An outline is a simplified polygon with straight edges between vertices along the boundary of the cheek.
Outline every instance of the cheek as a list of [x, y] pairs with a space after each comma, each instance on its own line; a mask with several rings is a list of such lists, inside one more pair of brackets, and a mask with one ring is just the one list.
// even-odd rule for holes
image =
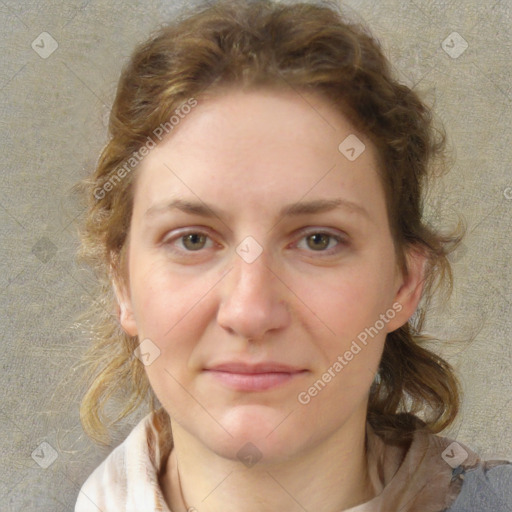
[[334, 398], [342, 389], [352, 389], [355, 394], [352, 398], [357, 401], [366, 394], [377, 370], [387, 334], [387, 325], [381, 318], [389, 309], [393, 300], [392, 279], [392, 261], [374, 257], [354, 260], [351, 264], [325, 275], [319, 273], [316, 280], [310, 276], [299, 278], [297, 295], [302, 298], [306, 306], [300, 318], [305, 330], [311, 333], [311, 338], [322, 354], [321, 379], [328, 380], [330, 391], [322, 394], [323, 398], [318, 405], [328, 398]]
[[349, 267], [314, 277], [297, 277], [297, 287], [294, 291], [309, 312], [307, 316], [326, 335], [330, 334], [344, 339], [357, 335], [359, 331], [374, 324], [380, 314], [385, 312], [389, 305], [391, 296], [390, 280], [386, 278], [385, 273], [375, 266], [358, 265]]
[[207, 317], [204, 308], [205, 293], [212, 286], [207, 279], [193, 279], [189, 276], [171, 271], [166, 263], [155, 263], [144, 268], [140, 266], [134, 274], [133, 303], [140, 340], [148, 338], [157, 347], [158, 355], [145, 369], [152, 388], [160, 401], [178, 419], [180, 412], [186, 409], [190, 396], [183, 390], [190, 384], [187, 366], [196, 343], [200, 339], [205, 328], [204, 321]]
[[139, 266], [135, 268], [132, 274], [133, 281], [132, 294], [134, 313], [139, 330], [142, 335], [160, 343], [165, 335], [169, 333], [185, 316], [199, 293], [194, 287], [191, 281], [177, 274], [171, 274], [165, 264], [157, 263], [144, 264], [144, 258], [138, 258]]
[[140, 336], [148, 337], [157, 344], [162, 352], [173, 350], [180, 350], [180, 347], [190, 345], [190, 339], [199, 339], [209, 320], [205, 307], [211, 310], [211, 293], [223, 276], [218, 272], [191, 273], [185, 270], [181, 272], [175, 270], [165, 261], [151, 261], [147, 258], [148, 262], [144, 266], [144, 259], [140, 258], [138, 268], [134, 268], [133, 277], [132, 297], [136, 321]]

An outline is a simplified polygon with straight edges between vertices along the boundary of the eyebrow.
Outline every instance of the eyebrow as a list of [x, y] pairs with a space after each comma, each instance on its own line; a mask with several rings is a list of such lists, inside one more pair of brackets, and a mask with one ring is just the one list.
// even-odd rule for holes
[[[331, 211], [337, 209], [345, 209], [358, 214], [371, 220], [369, 213], [363, 206], [343, 198], [337, 198], [335, 199], [319, 199], [306, 202], [301, 201], [284, 206], [280, 211], [278, 215], [279, 218], [318, 214]], [[185, 213], [201, 216], [207, 218], [227, 218], [228, 214], [225, 210], [219, 209], [206, 203], [180, 199], [176, 199], [161, 205], [154, 205], [149, 208], [144, 215], [149, 217], [157, 214], [164, 213], [177, 209]]]

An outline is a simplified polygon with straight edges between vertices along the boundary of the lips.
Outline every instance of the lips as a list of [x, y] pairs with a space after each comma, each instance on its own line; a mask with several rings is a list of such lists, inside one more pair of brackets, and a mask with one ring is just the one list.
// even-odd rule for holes
[[286, 384], [296, 380], [309, 371], [298, 367], [270, 361], [251, 364], [244, 362], [234, 362], [232, 361], [213, 365], [209, 368], [205, 369], [205, 374], [210, 376], [217, 383], [223, 386], [239, 392], [260, 392], [267, 391], [285, 386]]
[[284, 364], [276, 362], [264, 362], [255, 364], [251, 364], [243, 362], [227, 362], [225, 363], [217, 364], [208, 368], [206, 370], [232, 373], [245, 374], [283, 373], [293, 374], [294, 373], [298, 373], [305, 370], [305, 369]]

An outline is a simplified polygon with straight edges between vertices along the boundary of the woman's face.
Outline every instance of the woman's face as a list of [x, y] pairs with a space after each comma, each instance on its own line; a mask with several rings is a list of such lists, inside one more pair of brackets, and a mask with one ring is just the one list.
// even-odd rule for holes
[[[379, 365], [386, 334], [403, 325], [416, 309], [420, 290], [412, 277], [406, 281], [397, 269], [383, 190], [377, 174], [374, 146], [321, 98], [291, 93], [233, 91], [199, 103], [141, 163], [134, 194], [134, 206], [129, 237], [128, 292], [118, 291], [124, 331], [139, 337], [150, 384], [175, 423], [212, 451], [234, 459], [239, 449], [250, 440], [266, 458], [291, 456], [319, 444], [349, 422], [365, 417], [369, 389]], [[239, 376], [236, 372], [252, 370], [213, 371], [215, 365], [234, 363], [281, 363], [301, 372], [284, 374], [261, 369], [264, 374]]]

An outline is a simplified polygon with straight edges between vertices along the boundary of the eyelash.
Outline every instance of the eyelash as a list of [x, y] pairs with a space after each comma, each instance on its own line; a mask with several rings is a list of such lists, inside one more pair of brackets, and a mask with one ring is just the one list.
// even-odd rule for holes
[[[333, 248], [317, 251], [311, 250], [306, 252], [317, 253], [327, 256], [333, 255], [344, 247], [348, 245], [347, 240], [341, 236], [332, 233], [327, 231], [319, 230], [311, 230], [306, 232], [303, 232], [299, 240], [303, 240], [312, 235], [325, 235], [329, 237], [329, 245], [332, 239], [339, 243]], [[163, 240], [163, 245], [168, 246], [172, 252], [185, 254], [194, 256], [194, 252], [200, 254], [205, 250], [204, 248], [193, 251], [185, 249], [177, 249], [173, 246], [175, 241], [182, 241], [186, 236], [194, 234], [197, 235], [204, 235], [209, 239], [213, 241], [207, 232], [199, 230], [188, 230], [168, 239]]]

